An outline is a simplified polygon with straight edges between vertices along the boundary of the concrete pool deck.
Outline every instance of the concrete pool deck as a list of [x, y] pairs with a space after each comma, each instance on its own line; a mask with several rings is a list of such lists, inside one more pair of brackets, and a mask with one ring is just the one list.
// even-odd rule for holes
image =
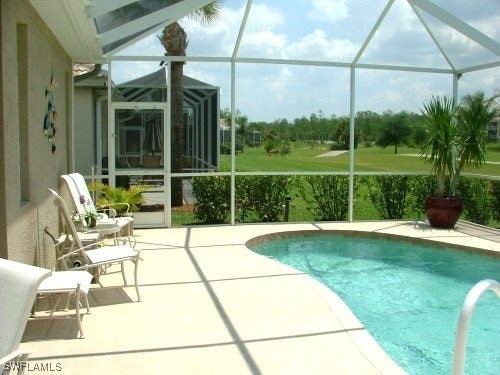
[[[20, 349], [31, 351], [30, 368], [60, 368], [62, 374], [100, 373], [111, 374], [163, 373], [178, 374], [389, 374], [404, 373], [382, 350], [341, 300], [324, 286], [298, 271], [248, 250], [244, 243], [256, 237], [279, 232], [317, 230], [363, 231], [388, 235], [399, 235], [457, 245], [467, 245], [493, 252], [500, 252], [500, 231], [462, 222], [453, 230], [435, 230], [424, 222], [406, 221], [374, 221], [348, 223], [276, 224], [150, 229], [134, 230], [143, 259], [139, 269], [139, 281], [143, 301], [138, 304], [133, 286], [122, 287], [120, 275], [111, 275], [101, 278], [105, 287], [93, 286], [89, 294], [91, 313], [83, 315], [84, 339], [77, 338], [77, 328], [74, 320], [42, 320], [29, 322]], [[127, 277], [132, 282], [132, 269], [127, 268]]]

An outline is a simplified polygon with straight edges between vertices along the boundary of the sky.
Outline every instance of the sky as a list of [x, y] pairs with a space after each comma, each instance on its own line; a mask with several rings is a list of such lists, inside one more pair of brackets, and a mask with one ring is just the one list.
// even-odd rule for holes
[[[265, 58], [352, 63], [386, 5], [388, 0], [254, 0], [236, 57], [245, 58]], [[285, 64], [237, 63], [235, 71], [235, 107], [251, 121], [271, 121], [284, 118], [290, 121], [314, 113], [325, 117], [349, 115], [351, 69]], [[359, 63], [398, 65], [449, 69], [450, 65], [406, 0], [396, 0], [359, 59]], [[432, 95], [452, 95], [452, 76], [448, 74], [422, 73], [366, 69], [355, 69], [355, 111], [373, 111], [379, 113], [389, 110], [396, 112], [404, 110], [418, 113], [424, 102]], [[180, 21], [189, 38], [187, 56], [210, 57], [230, 57], [235, 50], [235, 45], [247, 2], [243, 0], [223, 0], [221, 15], [215, 24], [207, 26], [192, 18], [185, 18]], [[424, 12], [419, 12], [454, 68], [462, 68], [499, 61], [500, 57]], [[497, 42], [500, 40], [500, 0], [432, 0], [436, 4]], [[231, 67], [229, 63], [189, 62], [184, 66], [184, 74], [220, 88], [220, 108], [231, 107]], [[480, 90], [489, 98], [500, 91], [500, 66], [481, 71], [464, 74], [459, 81], [459, 97]], [[112, 79], [117, 83], [130, 80], [159, 69], [158, 62], [113, 62]], [[119, 55], [163, 56], [164, 50], [157, 37], [157, 32], [120, 51]]]

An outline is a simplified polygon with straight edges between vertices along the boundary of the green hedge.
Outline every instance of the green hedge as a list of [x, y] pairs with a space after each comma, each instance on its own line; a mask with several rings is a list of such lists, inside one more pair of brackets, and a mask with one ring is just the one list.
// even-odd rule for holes
[[[236, 221], [241, 223], [260, 222], [277, 222], [283, 220], [283, 208], [287, 195], [293, 196], [290, 215], [296, 221], [346, 221], [348, 214], [349, 177], [342, 175], [328, 176], [236, 176]], [[360, 219], [414, 219], [423, 217], [425, 199], [436, 192], [436, 176], [418, 175], [382, 175], [380, 176], [357, 176], [354, 183], [355, 205], [355, 212], [363, 211]], [[457, 191], [463, 199], [464, 211], [462, 218], [478, 224], [498, 226], [500, 221], [500, 181], [496, 181], [462, 176]], [[195, 217], [200, 223], [207, 224], [228, 223], [230, 213], [230, 176], [211, 176], [209, 177], [194, 177], [193, 182], [193, 191], [195, 198]]]

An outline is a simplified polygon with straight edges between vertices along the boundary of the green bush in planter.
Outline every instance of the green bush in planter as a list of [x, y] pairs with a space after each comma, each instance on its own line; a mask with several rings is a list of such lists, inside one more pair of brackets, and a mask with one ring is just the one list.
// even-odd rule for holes
[[134, 185], [127, 189], [120, 187], [114, 187], [101, 183], [94, 183], [88, 185], [89, 191], [99, 191], [99, 196], [97, 202], [98, 206], [105, 207], [110, 207], [114, 209], [119, 217], [130, 213], [139, 211], [140, 205], [144, 204], [143, 193], [149, 190], [150, 187], [142, 184]]

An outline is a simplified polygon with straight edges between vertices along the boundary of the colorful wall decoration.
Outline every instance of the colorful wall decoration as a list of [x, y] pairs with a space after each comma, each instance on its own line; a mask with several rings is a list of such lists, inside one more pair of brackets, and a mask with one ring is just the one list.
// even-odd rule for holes
[[55, 124], [58, 115], [56, 109], [54, 102], [54, 90], [56, 86], [55, 75], [54, 70], [51, 74], [50, 85], [45, 91], [45, 96], [47, 99], [47, 111], [45, 115], [43, 126], [43, 134], [47, 137], [48, 141], [51, 146], [52, 153], [56, 151], [55, 138], [56, 131]]

